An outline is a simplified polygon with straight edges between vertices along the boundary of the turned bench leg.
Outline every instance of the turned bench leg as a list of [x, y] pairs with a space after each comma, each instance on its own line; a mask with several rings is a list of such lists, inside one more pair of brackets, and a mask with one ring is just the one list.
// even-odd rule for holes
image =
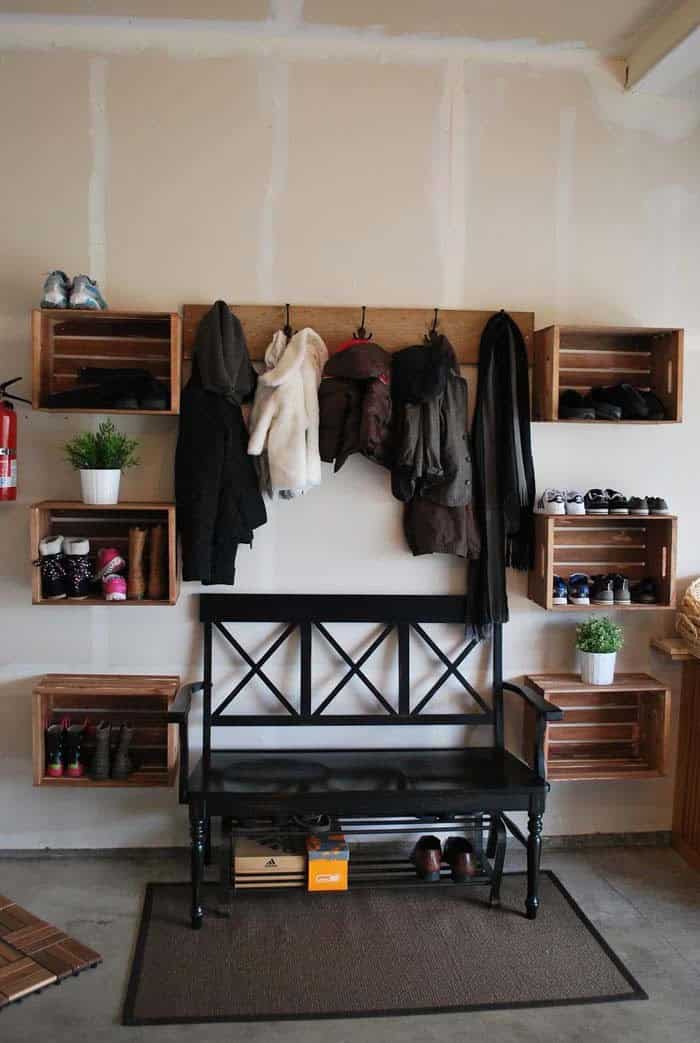
[[192, 890], [191, 919], [191, 924], [194, 929], [201, 928], [203, 920], [203, 909], [201, 903], [201, 889], [203, 880], [206, 842], [206, 820], [202, 814], [202, 808], [191, 808], [190, 828], [191, 834], [191, 886]]
[[526, 914], [528, 919], [535, 919], [539, 905], [539, 876], [541, 852], [541, 837], [543, 817], [541, 812], [531, 811], [528, 817], [527, 870], [527, 885]]

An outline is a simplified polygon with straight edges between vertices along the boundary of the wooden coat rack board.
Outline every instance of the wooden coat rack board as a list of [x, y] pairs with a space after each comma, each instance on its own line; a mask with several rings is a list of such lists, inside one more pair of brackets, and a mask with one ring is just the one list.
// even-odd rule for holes
[[[418, 343], [431, 327], [435, 309], [380, 308], [366, 307], [365, 328], [372, 333], [372, 340], [390, 352]], [[310, 326], [322, 337], [331, 353], [359, 327], [362, 307], [307, 306], [290, 304], [290, 321], [294, 330]], [[461, 365], [477, 365], [481, 332], [494, 310], [445, 310], [439, 309], [437, 330], [448, 337]], [[263, 361], [265, 351], [275, 331], [283, 327], [286, 321], [285, 304], [277, 305], [229, 305], [243, 324], [250, 356], [253, 361]], [[204, 314], [211, 308], [211, 304], [185, 304], [183, 308], [183, 379], [188, 380], [196, 331]], [[509, 312], [521, 330], [527, 348], [529, 361], [533, 361], [534, 312]]]

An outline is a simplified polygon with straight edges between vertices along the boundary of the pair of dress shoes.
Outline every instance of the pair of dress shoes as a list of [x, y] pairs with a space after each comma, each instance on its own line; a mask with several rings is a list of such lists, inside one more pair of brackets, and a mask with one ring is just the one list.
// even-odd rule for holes
[[464, 882], [478, 873], [478, 864], [473, 845], [462, 836], [453, 836], [448, 838], [443, 849], [440, 840], [431, 834], [420, 838], [413, 849], [411, 860], [415, 867], [417, 875], [422, 879], [428, 881], [439, 881], [442, 861], [449, 865], [453, 882]]

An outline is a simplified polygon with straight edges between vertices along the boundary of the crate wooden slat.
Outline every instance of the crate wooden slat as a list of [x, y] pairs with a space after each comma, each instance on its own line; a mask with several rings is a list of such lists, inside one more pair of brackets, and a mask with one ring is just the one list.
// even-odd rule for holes
[[[670, 727], [670, 692], [666, 685], [646, 673], [618, 675], [612, 685], [594, 686], [586, 684], [576, 674], [554, 674], [532, 675], [525, 678], [525, 683], [564, 711], [563, 721], [548, 723], [545, 739], [545, 755], [548, 778], [552, 781], [583, 781], [651, 778], [667, 774]], [[526, 716], [526, 743], [531, 744], [534, 737], [534, 714]]]
[[[36, 409], [69, 413], [88, 413], [174, 415], [179, 412], [181, 380], [181, 319], [177, 313], [159, 313], [57, 309], [35, 309], [32, 313], [33, 388], [32, 405]], [[49, 395], [77, 387], [78, 369], [89, 366], [98, 368], [119, 367], [142, 367], [170, 387], [170, 405], [165, 410], [72, 408], [49, 406]]]
[[[374, 341], [390, 352], [418, 343], [433, 323], [434, 308], [384, 308], [366, 307], [365, 327], [372, 332]], [[331, 353], [358, 328], [361, 316], [361, 307], [342, 307], [299, 305], [291, 304], [290, 317], [294, 330], [310, 326], [322, 337]], [[449, 338], [461, 365], [477, 365], [480, 339], [483, 329], [495, 310], [440, 310], [438, 314], [438, 330]], [[261, 361], [275, 331], [285, 325], [285, 305], [231, 305], [231, 307], [243, 325], [250, 356], [253, 361]], [[183, 380], [189, 376], [193, 346], [197, 327], [211, 305], [185, 304], [183, 308]], [[531, 362], [533, 353], [534, 312], [510, 312], [511, 316], [520, 327]]]
[[[543, 421], [559, 421], [569, 423], [657, 423], [680, 422], [682, 418], [683, 386], [683, 330], [659, 328], [587, 327], [553, 325], [534, 333], [533, 419]], [[653, 391], [663, 403], [666, 415], [663, 421], [630, 421], [570, 420], [559, 417], [559, 394], [569, 388], [586, 395], [594, 386], [619, 384], [623, 382]]]
[[628, 605], [590, 605], [591, 609], [607, 609], [646, 610], [672, 607], [675, 602], [675, 582], [677, 531], [677, 519], [673, 516], [651, 515], [647, 517], [602, 515], [560, 516], [537, 514], [535, 518], [535, 564], [529, 575], [528, 596], [548, 611], [586, 611], [586, 606], [552, 605], [553, 576], [558, 575], [566, 580], [572, 573], [580, 572], [590, 575], [620, 571], [633, 582], [647, 576], [655, 577], [659, 585], [659, 602], [653, 605], [632, 603]]
[[163, 564], [166, 592], [162, 600], [144, 599], [106, 602], [95, 588], [94, 595], [84, 600], [59, 599], [47, 600], [42, 597], [40, 571], [38, 567], [34, 569], [32, 584], [32, 600], [34, 604], [58, 606], [64, 605], [103, 606], [110, 607], [172, 605], [176, 603], [179, 593], [179, 577], [177, 563], [177, 544], [175, 506], [172, 502], [124, 502], [112, 505], [90, 505], [77, 501], [43, 501], [30, 507], [30, 550], [32, 562], [39, 557], [39, 543], [42, 538], [60, 533], [64, 536], [86, 536], [90, 541], [90, 553], [93, 560], [101, 547], [115, 547], [128, 560], [128, 529], [135, 524], [150, 527], [161, 525], [165, 526], [167, 537], [165, 544]]
[[[177, 728], [163, 719], [179, 688], [180, 678], [175, 675], [103, 675], [47, 674], [34, 686], [32, 709], [33, 741], [33, 785], [88, 787], [126, 787], [173, 786], [177, 775], [179, 750]], [[104, 719], [116, 724], [128, 721], [136, 728], [131, 749], [141, 766], [126, 779], [91, 780], [87, 775], [77, 779], [65, 777], [53, 778], [46, 775], [45, 728], [47, 723], [58, 723], [63, 717], [74, 723], [88, 722], [91, 726]], [[83, 760], [88, 763], [95, 741], [88, 738], [83, 749]], [[0, 907], [0, 924], [5, 913]]]

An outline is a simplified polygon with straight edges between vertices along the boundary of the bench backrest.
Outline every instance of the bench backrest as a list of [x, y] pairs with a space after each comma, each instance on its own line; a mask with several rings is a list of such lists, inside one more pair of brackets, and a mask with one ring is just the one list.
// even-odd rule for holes
[[[327, 726], [350, 725], [375, 726], [420, 725], [493, 725], [495, 745], [503, 746], [502, 634], [500, 625], [494, 626], [492, 641], [492, 690], [488, 700], [475, 689], [459, 668], [480, 642], [465, 637], [459, 652], [452, 659], [425, 629], [425, 624], [451, 624], [465, 633], [466, 598], [454, 596], [390, 595], [322, 595], [200, 594], [200, 619], [204, 627], [204, 749], [210, 750], [212, 728], [219, 726]], [[293, 700], [273, 682], [264, 668], [268, 660], [293, 634], [298, 633], [299, 698]], [[313, 642], [324, 641], [348, 666], [343, 678], [312, 708], [313, 676]], [[226, 646], [248, 666], [239, 683], [214, 707], [214, 633], [220, 634]], [[397, 635], [397, 677], [392, 693], [380, 690], [361, 668], [393, 632]], [[415, 634], [444, 668], [438, 680], [416, 700], [411, 677], [411, 633]], [[327, 626], [338, 623], [368, 623], [380, 625], [381, 632], [355, 661]], [[275, 713], [257, 714], [228, 712], [236, 697], [257, 677], [275, 698]], [[377, 702], [376, 712], [333, 713], [333, 702], [353, 677], [362, 682]], [[284, 628], [256, 661], [243, 646], [240, 623], [278, 623]], [[464, 712], [435, 712], [431, 704], [434, 696], [450, 678], [464, 690], [471, 708]]]

